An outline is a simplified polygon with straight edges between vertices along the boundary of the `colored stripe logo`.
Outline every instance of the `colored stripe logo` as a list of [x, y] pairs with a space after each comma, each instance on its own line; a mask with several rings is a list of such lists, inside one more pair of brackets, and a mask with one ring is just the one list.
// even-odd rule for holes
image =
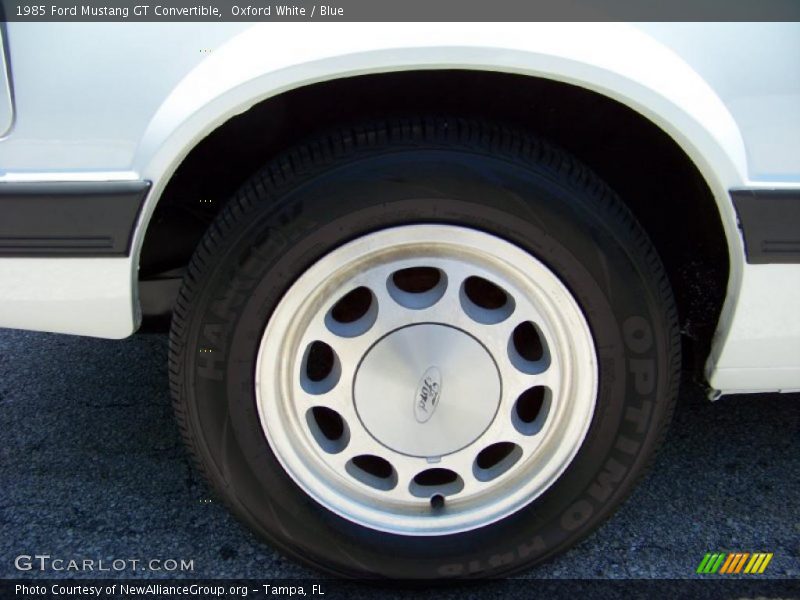
[[773, 553], [758, 553], [737, 552], [733, 553], [706, 553], [696, 570], [697, 574], [713, 574], [717, 573], [722, 574], [759, 574], [763, 573], [773, 557]]

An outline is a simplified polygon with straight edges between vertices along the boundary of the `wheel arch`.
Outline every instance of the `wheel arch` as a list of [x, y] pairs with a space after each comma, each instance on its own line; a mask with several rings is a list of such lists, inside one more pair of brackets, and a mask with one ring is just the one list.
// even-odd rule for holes
[[[490, 31], [478, 28], [444, 32], [442, 45], [433, 47], [418, 43], [427, 36], [377, 27], [370, 35], [353, 38], [338, 37], [330, 44], [317, 44], [289, 58], [274, 55], [276, 31], [254, 27], [231, 39], [185, 77], [156, 112], [139, 144], [134, 162], [135, 170], [155, 184], [141, 215], [133, 245], [133, 284], [136, 289], [140, 265], [146, 273], [152, 217], [190, 164], [207, 147], [209, 140], [247, 122], [248, 116], [261, 115], [277, 123], [286, 116], [286, 106], [301, 96], [317, 99], [318, 114], [352, 97], [331, 95], [331, 84], [355, 93], [395, 77], [412, 84], [415, 75], [433, 86], [453, 73], [533, 83], [551, 90], [555, 87], [616, 104], [638, 123], [647, 123], [678, 148], [689, 170], [698, 172], [706, 189], [692, 197], [712, 202], [726, 251], [723, 284], [722, 324], [726, 323], [737, 296], [743, 267], [743, 248], [727, 190], [745, 183], [747, 170], [744, 145], [736, 123], [714, 91], [676, 54], [630, 25], [603, 24], [588, 28], [573, 24], [546, 27], [528, 24], [525, 28], [509, 25]], [[525, 120], [525, 106], [520, 106], [512, 121]], [[379, 102], [366, 110], [379, 111], [386, 109]], [[602, 43], [613, 35], [620, 44]], [[557, 137], [550, 140], [575, 151]], [[449, 110], [432, 103], [432, 110]], [[580, 43], [569, 43], [570, 37], [582, 39]], [[639, 60], [629, 60], [634, 51]]]

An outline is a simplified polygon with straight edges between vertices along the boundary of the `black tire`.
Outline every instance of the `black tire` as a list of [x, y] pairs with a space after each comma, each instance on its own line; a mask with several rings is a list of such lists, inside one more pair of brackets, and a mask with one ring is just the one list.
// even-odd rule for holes
[[[318, 137], [272, 161], [243, 186], [210, 227], [192, 259], [175, 310], [170, 339], [170, 378], [175, 410], [183, 437], [200, 470], [234, 513], [271, 544], [306, 564], [339, 576], [410, 578], [505, 576], [565, 550], [608, 518], [642, 475], [664, 437], [675, 404], [680, 358], [675, 306], [664, 269], [646, 234], [608, 186], [572, 157], [535, 138], [495, 124], [460, 119], [431, 117], [372, 122]], [[320, 257], [349, 240], [376, 230], [407, 223], [452, 223], [484, 230], [520, 246], [550, 267], [565, 283], [583, 310], [595, 340], [599, 366], [599, 390], [592, 425], [576, 457], [557, 482], [525, 508], [488, 527], [448, 536], [418, 538], [384, 533], [362, 527], [333, 514], [305, 495], [277, 462], [259, 425], [253, 377], [260, 338], [272, 310], [295, 279]]]

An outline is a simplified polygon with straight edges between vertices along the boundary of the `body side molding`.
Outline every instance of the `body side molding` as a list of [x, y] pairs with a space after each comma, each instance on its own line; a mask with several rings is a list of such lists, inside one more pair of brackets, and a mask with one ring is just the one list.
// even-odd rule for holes
[[800, 189], [733, 189], [731, 194], [744, 236], [747, 262], [751, 264], [800, 264]]
[[103, 182], [56, 182], [0, 183], [0, 257], [96, 257], [129, 256], [134, 232], [140, 212], [151, 184], [146, 181]]

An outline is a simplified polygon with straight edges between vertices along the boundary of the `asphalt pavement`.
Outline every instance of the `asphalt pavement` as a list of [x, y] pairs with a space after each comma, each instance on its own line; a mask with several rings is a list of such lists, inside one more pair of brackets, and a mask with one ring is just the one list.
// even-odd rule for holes
[[[23, 573], [14, 566], [20, 555], [49, 554], [52, 558], [104, 560], [125, 559], [192, 560], [193, 571], [111, 571], [84, 576], [123, 577], [293, 578], [315, 576], [259, 541], [211, 498], [204, 482], [191, 466], [172, 418], [166, 371], [167, 339], [162, 335], [137, 335], [122, 342], [0, 329], [0, 578], [37, 575], [36, 568]], [[533, 579], [572, 578], [691, 578], [706, 552], [761, 551], [775, 554], [763, 577], [800, 579], [800, 394], [731, 395], [711, 404], [690, 380], [683, 386], [675, 421], [652, 471], [610, 522], [569, 552], [521, 575]]]

